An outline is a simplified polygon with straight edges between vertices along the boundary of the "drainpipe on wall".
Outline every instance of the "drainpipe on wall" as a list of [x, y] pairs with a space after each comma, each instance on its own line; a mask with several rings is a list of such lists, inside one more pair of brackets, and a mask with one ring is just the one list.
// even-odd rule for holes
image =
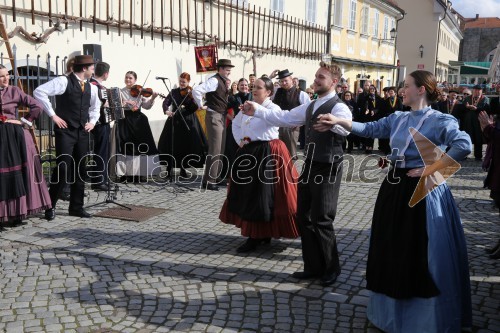
[[[448, 2], [443, 5], [445, 5], [444, 9], [445, 9], [444, 13], [443, 18], [439, 20], [438, 27], [437, 47], [436, 51], [435, 64], [435, 71], [434, 73], [437, 78], [437, 76], [438, 56], [440, 39], [440, 35], [441, 23], [446, 17], [448, 9], [449, 7], [450, 9], [452, 4], [451, 1], [446, 1]], [[439, 2], [442, 4], [444, 3]]]
[[333, 0], [329, 0], [328, 4], [328, 8], [327, 13], [328, 11], [327, 22], [327, 40], [325, 54], [330, 54], [331, 38], [331, 23], [332, 7], [333, 3], [332, 5]]
[[[393, 79], [392, 81], [394, 86], [398, 87], [396, 86], [400, 83], [395, 81], [399, 78], [399, 66], [397, 69], [393, 71]], [[396, 44], [397, 46], [397, 39], [399, 34], [396, 34], [396, 36], [394, 44], [394, 54], [393, 58], [397, 66], [397, 61], [396, 57], [397, 49]], [[404, 11], [401, 18], [396, 20], [396, 31], [398, 31], [398, 29], [399, 21], [403, 20], [405, 16], [406, 13]], [[397, 72], [397, 76], [396, 74]]]

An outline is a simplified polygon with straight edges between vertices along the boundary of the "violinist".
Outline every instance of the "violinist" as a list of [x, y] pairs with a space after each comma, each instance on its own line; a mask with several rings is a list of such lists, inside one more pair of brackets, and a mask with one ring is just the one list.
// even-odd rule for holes
[[165, 124], [159, 140], [158, 146], [161, 161], [167, 163], [168, 178], [172, 178], [173, 174], [172, 171], [174, 167], [180, 168], [180, 175], [184, 178], [189, 178], [185, 168], [193, 167], [202, 168], [204, 164], [208, 148], [207, 140], [203, 131], [200, 123], [195, 113], [198, 108], [191, 94], [192, 89], [189, 85], [191, 77], [189, 73], [183, 72], [179, 77], [179, 87], [172, 90], [165, 99], [162, 106], [165, 115], [169, 117]]
[[[122, 100], [124, 108], [125, 118], [119, 121], [118, 134], [120, 154], [125, 155], [125, 160], [126, 170], [120, 170], [117, 174], [122, 174], [130, 181], [141, 181], [148, 176], [148, 169], [154, 165], [155, 158], [158, 152], [147, 116], [141, 112], [142, 108], [149, 110], [153, 105], [158, 94], [149, 89], [144, 89], [140, 86], [136, 85], [137, 75], [134, 71], [128, 71], [125, 76], [125, 87], [121, 89]], [[129, 168], [130, 165], [140, 165], [141, 156], [147, 156], [148, 161], [146, 167], [141, 166], [138, 168]]]

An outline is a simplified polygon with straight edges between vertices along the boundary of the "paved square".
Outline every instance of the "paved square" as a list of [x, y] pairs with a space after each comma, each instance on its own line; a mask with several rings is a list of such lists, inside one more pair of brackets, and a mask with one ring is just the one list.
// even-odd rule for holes
[[[102, 218], [83, 219], [67, 216], [67, 203], [58, 204], [58, 217], [49, 223], [40, 217], [32, 217], [27, 225], [1, 232], [0, 285], [0, 332], [161, 332], [177, 331], [204, 332], [378, 332], [369, 326], [366, 317], [367, 292], [364, 280], [372, 212], [380, 182], [369, 180], [383, 177], [384, 171], [374, 170], [378, 157], [369, 159], [356, 153], [354, 169], [372, 169], [360, 177], [356, 171], [352, 180], [345, 173], [339, 200], [339, 213], [335, 224], [341, 256], [342, 273], [334, 286], [322, 288], [317, 281], [300, 282], [289, 277], [291, 273], [302, 268], [300, 240], [273, 240], [269, 246], [260, 246], [256, 252], [240, 255], [235, 250], [244, 240], [237, 228], [219, 222], [218, 215], [227, 191], [186, 191], [170, 186], [163, 188], [154, 183], [121, 186], [138, 189], [138, 193], [121, 192], [118, 196], [118, 203], [135, 204], [168, 209], [164, 214], [141, 223]], [[484, 247], [493, 245], [500, 236], [500, 218], [490, 199], [488, 191], [482, 188], [485, 175], [478, 163], [469, 158], [458, 173], [448, 181], [460, 209], [467, 238], [471, 273], [474, 332], [500, 332], [500, 261], [489, 259], [484, 251]], [[105, 194], [88, 191], [88, 205], [103, 200]], [[92, 208], [93, 213], [111, 206]]]

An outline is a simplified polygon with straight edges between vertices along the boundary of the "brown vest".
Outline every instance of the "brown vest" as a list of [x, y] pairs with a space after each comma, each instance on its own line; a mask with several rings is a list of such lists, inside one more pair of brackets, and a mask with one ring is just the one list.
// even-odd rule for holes
[[227, 106], [228, 102], [229, 91], [226, 85], [225, 79], [219, 74], [212, 76], [217, 79], [218, 83], [217, 89], [214, 91], [206, 94], [206, 106], [210, 109], [222, 114], [226, 113]]

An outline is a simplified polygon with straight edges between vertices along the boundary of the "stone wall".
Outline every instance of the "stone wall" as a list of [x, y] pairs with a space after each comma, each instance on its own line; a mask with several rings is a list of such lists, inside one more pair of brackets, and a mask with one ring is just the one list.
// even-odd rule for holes
[[460, 59], [462, 61], [489, 61], [485, 57], [495, 48], [500, 40], [500, 28], [472, 28], [464, 30], [464, 37], [462, 41]]

